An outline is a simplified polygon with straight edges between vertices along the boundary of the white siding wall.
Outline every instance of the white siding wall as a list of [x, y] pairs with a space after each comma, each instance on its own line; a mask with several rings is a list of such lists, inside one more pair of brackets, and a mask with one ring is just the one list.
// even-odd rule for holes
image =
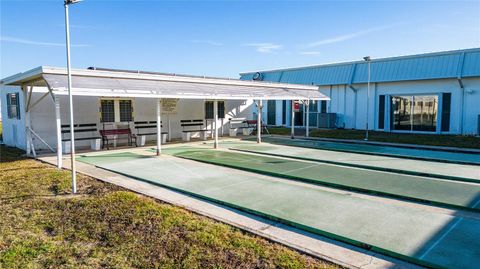
[[[0, 91], [1, 95], [0, 98], [2, 105], [1, 109], [2, 117], [3, 141], [6, 145], [16, 147], [23, 149], [27, 148], [26, 147], [25, 130], [25, 111], [24, 113], [25, 101], [24, 96], [20, 88], [21, 87], [6, 86], [2, 86]], [[9, 119], [7, 111], [7, 105], [6, 95], [9, 93], [14, 93], [19, 91], [20, 111], [20, 119]]]

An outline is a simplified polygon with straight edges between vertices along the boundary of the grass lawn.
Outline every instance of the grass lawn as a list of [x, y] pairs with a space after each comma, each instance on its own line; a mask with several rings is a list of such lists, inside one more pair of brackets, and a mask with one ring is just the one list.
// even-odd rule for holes
[[59, 171], [52, 166], [30, 159], [20, 157], [23, 152], [1, 146], [0, 151], [0, 268], [339, 268], [334, 265], [311, 257], [230, 226], [193, 213], [82, 175], [78, 175], [78, 186], [79, 194], [74, 196], [70, 194], [69, 171]]
[[[369, 140], [372, 141], [396, 143], [415, 144], [437, 146], [472, 148], [480, 149], [480, 138], [473, 136], [447, 135], [412, 134], [386, 133], [388, 132], [369, 131]], [[320, 129], [312, 129], [310, 133], [311, 137], [331, 138], [340, 139], [363, 140], [365, 136], [365, 131], [359, 130], [334, 129], [330, 130]], [[269, 132], [272, 134], [285, 135], [290, 135], [290, 128], [278, 127], [280, 128], [269, 128]]]

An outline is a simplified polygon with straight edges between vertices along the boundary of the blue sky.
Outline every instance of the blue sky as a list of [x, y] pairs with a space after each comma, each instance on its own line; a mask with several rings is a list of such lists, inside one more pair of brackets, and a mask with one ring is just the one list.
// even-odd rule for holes
[[[132, 1], [86, 0], [70, 8], [72, 44], [72, 65], [76, 68], [85, 68], [91, 66], [203, 75], [238, 77], [238, 72], [356, 60], [370, 54], [373, 58], [476, 47], [480, 47], [480, 1]], [[64, 31], [64, 12], [61, 0], [40, 1], [0, 0], [1, 17], [0, 36], [0, 77], [11, 75], [40, 65], [65, 66]]]

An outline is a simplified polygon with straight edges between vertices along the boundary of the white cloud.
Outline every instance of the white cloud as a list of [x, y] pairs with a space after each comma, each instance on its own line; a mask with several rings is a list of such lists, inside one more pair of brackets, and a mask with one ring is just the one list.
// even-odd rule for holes
[[317, 51], [304, 51], [299, 53], [302, 55], [318, 55], [321, 53]]
[[243, 45], [246, 46], [255, 47], [257, 52], [264, 53], [273, 53], [283, 48], [283, 45], [272, 43], [248, 43]]
[[[40, 46], [59, 47], [65, 47], [65, 43], [61, 43], [47, 42], [37, 41], [19, 38], [7, 36], [0, 36], [0, 41], [4, 42], [8, 42], [21, 44], [32, 45]], [[71, 44], [72, 47], [88, 47], [91, 45], [85, 44]]]
[[222, 46], [225, 44], [216, 41], [210, 40], [193, 40], [190, 42], [200, 44], [205, 44], [213, 46]]
[[367, 29], [348, 34], [342, 35], [337, 36], [320, 40], [308, 44], [304, 47], [311, 48], [316, 47], [324, 45], [336, 43], [348, 40], [362, 36], [375, 32], [392, 28], [399, 25], [400, 24], [391, 24], [393, 25], [388, 25], [377, 27]]

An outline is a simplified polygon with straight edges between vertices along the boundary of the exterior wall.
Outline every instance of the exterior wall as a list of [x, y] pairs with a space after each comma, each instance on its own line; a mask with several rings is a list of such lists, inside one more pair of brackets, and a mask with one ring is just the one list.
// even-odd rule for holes
[[[1, 108], [2, 120], [3, 141], [6, 145], [20, 148], [24, 150], [26, 146], [25, 131], [25, 114], [24, 110], [25, 106], [25, 99], [20, 87], [8, 86], [2, 86], [0, 89], [0, 102], [3, 104]], [[9, 93], [15, 93], [20, 92], [19, 96], [20, 106], [20, 119], [9, 119], [7, 111], [7, 105], [6, 95]]]
[[[445, 79], [414, 81], [393, 82], [383, 83], [372, 83], [370, 86], [370, 98], [368, 116], [369, 130], [379, 130], [378, 115], [378, 104], [380, 95], [386, 95], [385, 120], [385, 127], [382, 131], [390, 131], [390, 100], [389, 96], [396, 95], [420, 95], [424, 94], [435, 95], [439, 95], [439, 105], [437, 121], [437, 125], [441, 124], [441, 116], [442, 111], [441, 102], [441, 93], [451, 93], [450, 131], [442, 133], [449, 134], [458, 134], [473, 135], [478, 134], [478, 115], [480, 115], [480, 78], [463, 78], [464, 90], [461, 89], [459, 82], [455, 79]], [[365, 129], [367, 121], [367, 84], [355, 84], [351, 86], [356, 90], [347, 85], [320, 86], [319, 91], [332, 99], [327, 102], [327, 112], [332, 113], [337, 113], [337, 119], [336, 124], [338, 128], [355, 129]], [[287, 120], [286, 125], [290, 127], [290, 105], [287, 101]], [[281, 109], [277, 116], [277, 125], [281, 125]]]
[[[2, 87], [1, 94], [1, 102], [6, 105], [6, 94], [12, 92], [20, 91], [21, 116], [20, 120], [12, 119], [8, 119], [7, 115], [6, 106], [2, 106], [3, 126], [3, 137], [5, 145], [18, 147], [24, 149], [26, 148], [25, 124], [25, 96], [19, 87]], [[51, 96], [47, 96], [36, 105], [31, 111], [31, 126], [33, 130], [49, 144], [52, 148], [56, 149], [56, 128], [54, 104], [53, 100]], [[204, 119], [205, 108], [203, 100], [179, 100], [176, 114], [162, 114], [162, 131], [166, 132], [168, 129], [168, 123], [170, 120], [171, 135], [173, 139], [181, 138], [182, 130], [180, 124], [180, 120], [185, 119]], [[96, 123], [99, 130], [103, 127], [100, 121], [100, 97], [94, 97], [74, 96], [74, 121], [76, 124], [81, 123]], [[231, 118], [243, 117], [251, 119], [253, 114], [252, 101], [237, 100], [233, 101], [225, 101], [225, 119], [219, 121], [219, 136], [223, 134], [228, 135], [229, 121], [227, 121]], [[156, 121], [156, 106], [155, 99], [141, 98], [130, 98], [133, 102], [133, 107], [134, 121]], [[59, 98], [61, 114], [61, 124], [69, 124], [68, 103], [68, 96], [61, 95]], [[32, 95], [31, 105], [46, 93], [46, 89], [37, 87]], [[46, 149], [48, 148], [34, 137], [33, 142], [36, 150]], [[88, 147], [91, 141], [76, 141], [77, 147]], [[155, 140], [156, 136], [148, 136], [147, 141]], [[211, 129], [213, 123], [209, 120], [207, 128]], [[15, 127], [18, 135], [14, 136], [13, 130]], [[132, 127], [132, 132], [136, 132]]]

